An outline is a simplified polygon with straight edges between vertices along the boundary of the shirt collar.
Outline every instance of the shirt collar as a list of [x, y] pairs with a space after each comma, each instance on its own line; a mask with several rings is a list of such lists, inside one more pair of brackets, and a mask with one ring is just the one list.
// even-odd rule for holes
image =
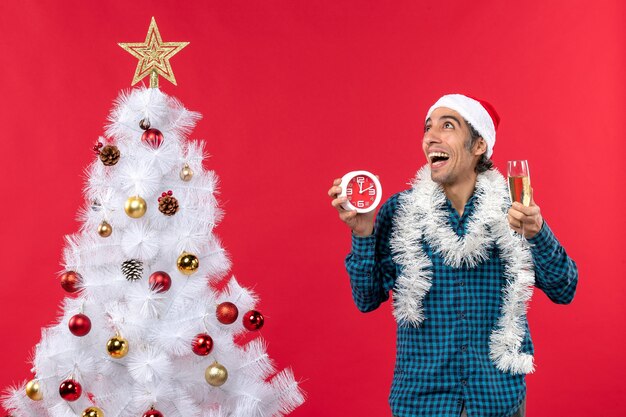
[[451, 217], [457, 222], [463, 225], [474, 210], [477, 197], [476, 198], [476, 193], [473, 193], [467, 202], [464, 208], [463, 215], [459, 218], [458, 212], [454, 208], [450, 200], [446, 197], [446, 207], [449, 212]]

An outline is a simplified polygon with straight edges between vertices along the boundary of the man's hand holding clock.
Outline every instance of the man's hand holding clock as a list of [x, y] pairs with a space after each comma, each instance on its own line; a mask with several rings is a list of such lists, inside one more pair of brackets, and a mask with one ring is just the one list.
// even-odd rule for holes
[[337, 209], [340, 219], [347, 224], [355, 235], [360, 236], [368, 236], [372, 234], [374, 228], [375, 208], [380, 202], [382, 195], [382, 189], [377, 177], [366, 171], [354, 171], [345, 175], [341, 178], [335, 179], [328, 193], [332, 200], [331, 205]]

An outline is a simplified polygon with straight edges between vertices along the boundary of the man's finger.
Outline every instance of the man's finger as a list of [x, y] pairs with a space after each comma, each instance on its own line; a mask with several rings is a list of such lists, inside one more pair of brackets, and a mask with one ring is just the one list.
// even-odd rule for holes
[[508, 216], [508, 221], [511, 226], [515, 229], [516, 228], [521, 228], [522, 222], [519, 220], [515, 218], [510, 214]]
[[340, 185], [341, 183], [341, 178], [337, 178], [333, 181], [333, 185]]
[[348, 200], [344, 197], [340, 197], [332, 200], [331, 205], [337, 209], [341, 211], [345, 211], [345, 210], [342, 205], [342, 203], [344, 203]]
[[516, 210], [513, 206], [510, 210], [509, 208], [508, 214], [509, 218], [512, 218], [516, 220], [521, 222], [522, 220], [525, 216], [525, 214], [520, 211]]
[[539, 213], [539, 209], [537, 205], [525, 206], [522, 204], [518, 202], [514, 202], [511, 207], [514, 211], [517, 211], [522, 213], [527, 216], [533, 216]]
[[340, 194], [342, 190], [341, 187], [337, 186], [334, 186], [329, 189], [328, 194], [330, 197], [334, 197], [335, 198]]
[[342, 199], [340, 198], [336, 198], [331, 201], [331, 205], [336, 208], [340, 207], [342, 202]]

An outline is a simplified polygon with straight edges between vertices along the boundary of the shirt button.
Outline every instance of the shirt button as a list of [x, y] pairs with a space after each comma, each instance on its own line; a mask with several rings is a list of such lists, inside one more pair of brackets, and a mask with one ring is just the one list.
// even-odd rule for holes
[[459, 318], [461, 319], [465, 319], [466, 315], [465, 312], [460, 312], [459, 314]]
[[468, 351], [467, 350], [467, 345], [462, 345], [461, 347], [461, 351], [464, 352]]
[[463, 287], [464, 285], [464, 281], [459, 281], [459, 286]]
[[462, 379], [461, 382], [462, 385], [465, 386], [467, 385], [467, 381], [466, 379]]

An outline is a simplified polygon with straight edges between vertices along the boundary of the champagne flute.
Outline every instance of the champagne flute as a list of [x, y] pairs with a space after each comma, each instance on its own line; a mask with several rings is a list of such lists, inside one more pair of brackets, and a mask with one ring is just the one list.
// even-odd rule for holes
[[530, 183], [530, 178], [528, 164], [527, 160], [513, 160], [508, 162], [508, 167], [507, 171], [508, 175], [508, 181], [509, 191], [511, 198], [511, 202], [519, 202], [526, 206], [530, 205], [531, 192]]
[[[508, 178], [508, 186], [511, 199], [511, 202], [519, 202], [525, 206], [530, 206], [531, 195], [530, 178], [528, 164], [527, 160], [512, 160], [508, 162], [507, 172]], [[522, 222], [521, 232], [522, 230], [522, 238], [525, 239], [524, 235], [523, 224]]]

